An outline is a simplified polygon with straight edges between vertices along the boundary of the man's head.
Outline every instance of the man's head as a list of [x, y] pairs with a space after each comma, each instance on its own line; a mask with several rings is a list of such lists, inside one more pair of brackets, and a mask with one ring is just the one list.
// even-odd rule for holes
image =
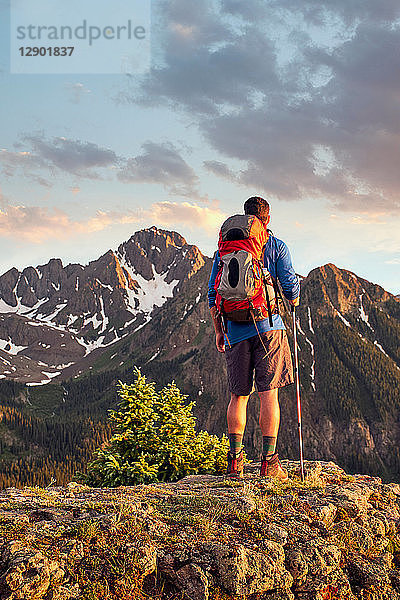
[[255, 196], [250, 198], [245, 202], [244, 206], [244, 210], [245, 214], [249, 215], [253, 215], [259, 218], [265, 225], [269, 225], [268, 224], [270, 220], [269, 209], [270, 211], [269, 203], [264, 199], [260, 197]]

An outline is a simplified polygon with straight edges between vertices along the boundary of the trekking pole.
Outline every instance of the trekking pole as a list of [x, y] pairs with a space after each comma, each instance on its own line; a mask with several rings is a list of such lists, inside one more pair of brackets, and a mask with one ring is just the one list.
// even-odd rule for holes
[[299, 377], [299, 365], [298, 361], [297, 340], [297, 332], [296, 319], [295, 306], [291, 307], [293, 318], [293, 324], [294, 346], [295, 370], [295, 376], [296, 390], [295, 388], [297, 407], [298, 423], [299, 441], [300, 457], [301, 477], [301, 481], [304, 481], [304, 472], [303, 449], [302, 429], [301, 412], [300, 390]]

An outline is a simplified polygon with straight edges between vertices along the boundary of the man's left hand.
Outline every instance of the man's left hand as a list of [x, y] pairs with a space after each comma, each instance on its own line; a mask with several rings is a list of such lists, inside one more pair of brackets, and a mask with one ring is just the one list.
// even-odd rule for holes
[[222, 352], [221, 353], [225, 352], [225, 342], [224, 335], [222, 332], [216, 334], [216, 345], [218, 352]]

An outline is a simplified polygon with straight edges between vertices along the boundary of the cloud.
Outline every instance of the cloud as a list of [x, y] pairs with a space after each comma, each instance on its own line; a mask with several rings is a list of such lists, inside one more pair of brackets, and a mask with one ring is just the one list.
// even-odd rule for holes
[[24, 140], [31, 144], [33, 152], [41, 160], [50, 168], [54, 167], [71, 174], [94, 179], [99, 178], [99, 173], [95, 170], [115, 166], [118, 162], [118, 157], [111, 149], [103, 148], [92, 142], [86, 142], [79, 140], [71, 140], [64, 137], [58, 137], [51, 140], [47, 140], [43, 137], [38, 135], [25, 136]]
[[81, 83], [66, 83], [65, 86], [69, 93], [69, 100], [75, 104], [79, 104], [87, 95], [91, 93], [91, 90], [85, 87], [85, 85]]
[[67, 239], [100, 231], [115, 225], [140, 224], [150, 221], [159, 225], [165, 225], [177, 227], [181, 224], [193, 229], [201, 228], [208, 232], [214, 232], [226, 217], [217, 207], [200, 206], [194, 203], [162, 202], [155, 203], [147, 209], [142, 209], [122, 211], [108, 211], [98, 210], [94, 215], [82, 220], [77, 220], [60, 208], [44, 206], [17, 206], [7, 203], [0, 194], [0, 235], [37, 244], [46, 242], [50, 239]]
[[38, 174], [38, 170], [46, 168], [46, 165], [42, 158], [29, 151], [12, 152], [5, 149], [0, 149], [0, 163], [3, 173], [6, 177], [12, 177], [16, 174], [21, 174], [26, 178], [34, 181], [46, 187], [51, 187], [51, 182], [45, 178]]
[[[312, 56], [309, 69], [310, 74], [316, 66], [329, 66], [332, 70], [331, 79], [316, 90], [314, 95], [306, 94], [298, 97], [289, 91], [276, 97], [270, 95], [268, 105], [255, 108], [246, 106], [234, 114], [221, 114], [211, 119], [203, 120], [200, 125], [208, 140], [218, 152], [247, 164], [237, 179], [245, 185], [259, 186], [264, 192], [283, 199], [292, 200], [306, 197], [329, 198], [339, 209], [376, 212], [377, 204], [387, 212], [400, 210], [398, 191], [400, 187], [400, 172], [397, 159], [399, 139], [397, 105], [400, 84], [389, 75], [400, 70], [400, 60], [395, 49], [400, 42], [400, 30], [388, 33], [384, 27], [373, 35], [357, 29], [353, 39], [328, 55], [325, 51], [316, 61], [315, 52], [305, 53], [306, 58]], [[316, 155], [321, 146], [329, 151], [330, 157], [322, 171], [318, 167]], [[388, 63], [382, 70], [380, 65], [385, 63], [385, 55]], [[371, 43], [372, 51], [366, 40], [366, 36]]]
[[49, 238], [67, 237], [72, 225], [71, 219], [64, 212], [59, 209], [54, 208], [50, 209], [45, 207], [7, 206], [0, 209], [0, 235], [8, 237], [21, 239], [35, 243], [39, 243]]
[[241, 0], [221, 0], [221, 8], [225, 13], [241, 17], [244, 21], [253, 22], [261, 19], [265, 19], [268, 14], [268, 7], [264, 0], [247, 0], [245, 3]]
[[387, 221], [382, 221], [382, 213], [375, 214], [371, 214], [354, 216], [352, 218], [352, 222], [357, 225], [366, 225], [383, 226], [387, 227]]
[[140, 217], [132, 211], [128, 214], [113, 212], [98, 211], [94, 216], [84, 220], [78, 220], [74, 219], [64, 211], [56, 207], [30, 206], [13, 206], [2, 201], [0, 205], [0, 235], [37, 244], [45, 242], [51, 239], [67, 239], [79, 235], [84, 235], [103, 230], [111, 225], [138, 222]]
[[349, 194], [345, 199], [341, 199], [335, 202], [335, 207], [341, 211], [353, 213], [355, 212], [363, 216], [355, 217], [360, 219], [360, 222], [365, 222], [368, 220], [375, 223], [385, 215], [389, 213], [396, 213], [400, 214], [400, 210], [396, 202], [375, 194]]
[[232, 181], [236, 180], [236, 174], [229, 168], [227, 164], [219, 161], [211, 160], [213, 161], [203, 161], [203, 165], [207, 170], [216, 175], [227, 179], [231, 179]]
[[[180, 108], [193, 121], [212, 148], [225, 158], [223, 162], [208, 160], [203, 165], [213, 173], [271, 196], [286, 200], [312, 198], [331, 203], [336, 209], [361, 213], [396, 213], [400, 212], [398, 153], [400, 130], [398, 115], [400, 56], [397, 50], [400, 44], [400, 6], [396, 0], [338, 0], [334, 3], [320, 0], [262, 2], [258, 0], [221, 0], [220, 4], [203, 0], [194, 8], [182, 0], [172, 0], [163, 6], [160, 16], [165, 34], [161, 61], [142, 79], [140, 90], [130, 95], [130, 101], [145, 105], [167, 105]], [[228, 163], [229, 159], [242, 161], [242, 168], [234, 177]], [[326, 158], [321, 169], [321, 149]]]
[[25, 135], [23, 139], [24, 143], [18, 142], [14, 145], [25, 150], [11, 152], [5, 149], [0, 151], [0, 165], [5, 175], [9, 177], [20, 174], [47, 186], [52, 184], [41, 174], [45, 173], [50, 177], [64, 172], [74, 177], [74, 183], [71, 188], [73, 193], [79, 192], [79, 186], [75, 184], [76, 178], [100, 179], [110, 173], [124, 183], [141, 183], [160, 184], [172, 194], [193, 198], [209, 203], [208, 195], [201, 196], [198, 190], [199, 180], [194, 170], [184, 159], [177, 148], [171, 143], [157, 143], [149, 141], [142, 145], [142, 153], [132, 158], [118, 157], [113, 150], [101, 147], [91, 142], [70, 139], [59, 137], [50, 140], [41, 135]]
[[71, 140], [64, 137], [56, 137], [50, 140], [38, 134], [23, 136], [22, 141], [15, 144], [16, 148], [25, 148], [20, 151], [10, 151], [3, 148], [0, 152], [0, 164], [5, 175], [9, 177], [22, 173], [24, 177], [34, 180], [48, 187], [52, 184], [46, 177], [54, 177], [55, 173], [65, 172], [74, 176], [92, 179], [101, 179], [101, 171], [117, 165], [119, 160], [114, 151], [101, 147], [96, 144], [79, 140]]
[[274, 15], [290, 14], [292, 16], [301, 17], [307, 23], [319, 26], [326, 24], [332, 25], [332, 19], [340, 18], [347, 27], [362, 20], [370, 20], [374, 22], [389, 22], [397, 19], [400, 12], [397, 0], [359, 0], [319, 0], [304, 0], [300, 3], [296, 0], [271, 0], [267, 3], [263, 0], [248, 0], [244, 3], [240, 0], [221, 0], [221, 8], [223, 12], [239, 17], [245, 21], [249, 22], [270, 20]]
[[[285, 0], [285, 9], [301, 15], [309, 22], [313, 24], [319, 25], [326, 22], [331, 22], [332, 18], [341, 18], [347, 26], [365, 20], [376, 22], [390, 22], [397, 19], [400, 13], [400, 9], [397, 0], [381, 0], [377, 3], [376, 0], [336, 0], [333, 3], [332, 0], [304, 0], [300, 3], [295, 0]], [[273, 0], [271, 6], [275, 7], [279, 10], [282, 6], [281, 0]]]
[[223, 107], [228, 106], [239, 107], [245, 103], [254, 104], [253, 89], [268, 93], [280, 86], [276, 68], [276, 57], [273, 45], [263, 31], [250, 24], [238, 33], [223, 21], [211, 2], [206, 0], [200, 0], [195, 3], [189, 3], [184, 0], [172, 0], [164, 5], [161, 16], [165, 25], [163, 66], [154, 66], [143, 79], [141, 90], [130, 99], [144, 105], [164, 103], [171, 106], [177, 103], [189, 111], [193, 111], [205, 115], [214, 115]]
[[169, 143], [159, 144], [152, 142], [147, 142], [142, 145], [143, 153], [133, 158], [128, 159], [118, 174], [118, 178], [125, 183], [146, 183], [161, 184], [172, 193], [186, 196], [191, 195], [196, 195], [195, 186], [198, 182], [198, 178], [193, 170], [181, 156], [175, 146]]
[[173, 226], [177, 224], [182, 224], [192, 229], [201, 228], [208, 232], [215, 232], [227, 216], [217, 208], [205, 207], [193, 203], [185, 202], [181, 203], [165, 201], [165, 202], [154, 203], [148, 211], [146, 211], [146, 216], [153, 219], [155, 223], [162, 225]]
[[168, 3], [160, 4], [160, 18], [167, 26], [165, 36], [163, 41], [170, 46], [170, 51], [192, 48], [193, 44], [198, 45], [205, 45], [218, 43], [222, 40], [229, 40], [231, 36], [230, 28], [222, 22], [218, 15], [218, 11], [213, 3], [208, 0], [199, 0], [189, 3], [185, 0], [170, 0]]

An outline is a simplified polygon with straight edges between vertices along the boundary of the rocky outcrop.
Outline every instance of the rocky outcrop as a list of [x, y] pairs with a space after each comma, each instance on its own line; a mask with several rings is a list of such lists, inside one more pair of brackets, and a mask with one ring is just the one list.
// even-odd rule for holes
[[196, 246], [189, 246], [184, 238], [178, 233], [158, 229], [154, 226], [149, 229], [138, 231], [129, 240], [118, 247], [117, 255], [130, 263], [137, 273], [149, 281], [153, 278], [155, 272], [159, 274], [168, 273], [165, 281], [169, 284], [175, 280], [181, 282], [193, 276], [205, 263], [204, 257]]
[[374, 302], [387, 302], [392, 296], [380, 286], [372, 283], [356, 275], [350, 271], [336, 267], [334, 264], [328, 263], [326, 265], [313, 269], [304, 280], [306, 284], [304, 291], [305, 296], [303, 298], [307, 306], [316, 305], [320, 314], [336, 314], [336, 310], [344, 314], [352, 313], [356, 318], [360, 318], [360, 309], [363, 302], [367, 304], [365, 314]]
[[189, 476], [176, 483], [108, 489], [96, 489], [72, 483], [66, 488], [33, 488], [4, 490], [0, 494], [0, 599], [77, 599], [90, 593], [93, 598], [142, 598], [202, 600], [226, 599], [375, 600], [400, 598], [400, 485], [382, 483], [380, 479], [361, 475], [350, 476], [333, 463], [306, 463], [306, 479], [302, 483], [298, 476], [298, 463], [288, 462], [290, 481], [283, 483], [258, 478], [258, 464], [247, 464], [243, 481], [234, 481], [214, 476]]

